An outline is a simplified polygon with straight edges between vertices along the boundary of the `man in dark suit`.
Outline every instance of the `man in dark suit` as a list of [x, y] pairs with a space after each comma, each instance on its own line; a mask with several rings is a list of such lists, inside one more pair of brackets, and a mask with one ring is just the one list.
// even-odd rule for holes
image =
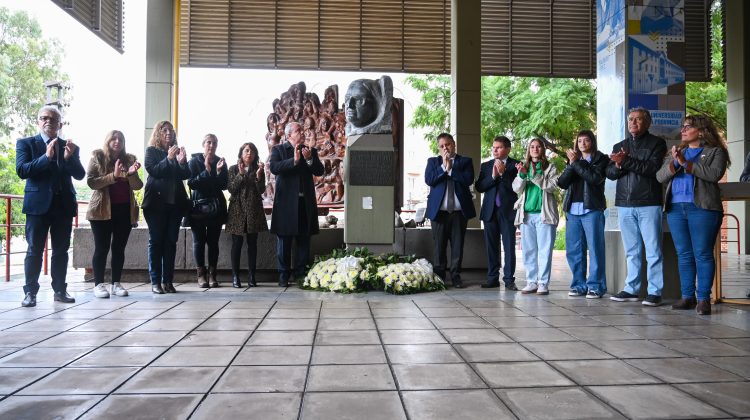
[[498, 136], [493, 140], [492, 151], [493, 159], [481, 164], [480, 173], [475, 185], [477, 191], [484, 194], [479, 218], [484, 222], [484, 234], [488, 260], [488, 277], [486, 283], [482, 284], [482, 288], [490, 288], [499, 287], [500, 251], [499, 245], [501, 240], [505, 255], [503, 271], [503, 280], [506, 290], [517, 291], [514, 274], [516, 262], [515, 249], [515, 238], [516, 228], [514, 224], [515, 214], [514, 205], [518, 197], [512, 188], [513, 181], [517, 175], [516, 165], [518, 161], [508, 157], [511, 149], [510, 140], [504, 136]]
[[16, 171], [19, 177], [26, 180], [24, 194], [23, 211], [26, 215], [25, 235], [28, 247], [24, 263], [26, 283], [24, 287], [25, 297], [22, 303], [23, 307], [32, 307], [36, 305], [36, 296], [39, 289], [39, 279], [45, 242], [48, 231], [51, 237], [52, 254], [51, 259], [51, 275], [55, 301], [72, 303], [76, 300], [67, 293], [66, 275], [68, 262], [68, 251], [71, 235], [73, 218], [77, 212], [76, 194], [71, 177], [80, 180], [86, 175], [80, 161], [78, 147], [70, 140], [59, 139], [57, 134], [62, 126], [61, 114], [55, 106], [44, 106], [39, 110], [37, 122], [40, 132], [37, 136], [19, 139], [16, 146]]
[[313, 176], [323, 176], [324, 168], [318, 157], [317, 150], [306, 146], [303, 142], [304, 138], [301, 125], [295, 121], [285, 126], [285, 134], [287, 141], [274, 147], [271, 152], [270, 170], [276, 177], [275, 191], [271, 227], [271, 232], [277, 234], [277, 259], [280, 276], [279, 286], [287, 287], [291, 272], [291, 255], [292, 241], [296, 241], [294, 275], [298, 278], [304, 276], [310, 250], [310, 236], [319, 232]]
[[443, 133], [438, 136], [438, 147], [440, 156], [429, 158], [425, 172], [425, 182], [431, 188], [428, 196], [426, 216], [430, 219], [434, 250], [434, 261], [433, 272], [445, 281], [447, 265], [446, 248], [449, 241], [451, 248], [451, 261], [450, 270], [453, 287], [462, 289], [461, 268], [464, 241], [468, 220], [476, 216], [470, 188], [474, 178], [472, 158], [456, 155], [456, 146], [453, 136], [447, 133]]

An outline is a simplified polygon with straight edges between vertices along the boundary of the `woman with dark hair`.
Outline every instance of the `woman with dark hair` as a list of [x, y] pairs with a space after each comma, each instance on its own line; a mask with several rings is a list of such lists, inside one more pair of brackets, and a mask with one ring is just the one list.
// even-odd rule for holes
[[726, 146], [713, 123], [708, 117], [701, 115], [685, 116], [681, 129], [681, 143], [677, 146], [673, 146], [661, 169], [656, 174], [658, 181], [667, 185], [664, 206], [677, 255], [682, 298], [672, 305], [673, 309], [685, 310], [695, 308], [698, 314], [707, 315], [711, 313], [710, 297], [716, 262], [713, 254], [715, 242], [722, 222], [723, 212], [720, 189], [718, 183], [731, 163]]
[[542, 139], [534, 138], [529, 143], [524, 160], [516, 165], [519, 174], [514, 180], [512, 185], [513, 189], [518, 195], [518, 199], [515, 204], [516, 216], [514, 224], [521, 227], [523, 253], [526, 272], [527, 284], [521, 291], [525, 294], [535, 293], [541, 295], [549, 294], [548, 287], [550, 278], [552, 255], [556, 234], [556, 230], [559, 220], [557, 200], [555, 196], [558, 174], [556, 168], [546, 158], [546, 148]]
[[249, 269], [248, 286], [255, 287], [257, 283], [255, 278], [257, 246], [257, 237], [259, 232], [268, 230], [262, 202], [262, 194], [265, 189], [265, 175], [263, 163], [259, 161], [258, 150], [252, 142], [242, 144], [239, 150], [237, 164], [228, 168], [228, 189], [231, 195], [229, 204], [228, 217], [226, 224], [226, 231], [232, 235], [231, 262], [233, 287], [238, 288], [242, 287], [239, 275], [240, 258], [243, 241], [247, 240], [247, 252]]
[[[90, 221], [95, 246], [92, 261], [95, 285], [94, 296], [105, 299], [111, 295], [128, 296], [128, 292], [119, 284], [124, 263], [124, 253], [132, 227], [137, 225], [139, 209], [133, 192], [142, 188], [143, 183], [138, 174], [140, 166], [134, 155], [125, 152], [125, 139], [122, 132], [114, 130], [106, 134], [103, 147], [94, 151], [87, 170], [87, 184], [93, 190], [86, 217]], [[111, 290], [103, 283], [107, 257], [111, 247], [112, 252], [111, 265]]]
[[182, 181], [190, 177], [185, 147], [178, 147], [173, 125], [168, 121], [160, 121], [154, 126], [145, 155], [145, 168], [148, 174], [142, 206], [149, 232], [148, 258], [149, 262], [149, 272], [153, 294], [176, 293], [173, 283], [176, 247], [180, 226], [180, 222], [188, 206], [188, 198]]
[[[197, 153], [193, 154], [189, 163], [190, 175], [188, 182], [193, 202], [200, 200], [212, 200], [216, 208], [210, 215], [191, 213], [189, 219], [193, 240], [193, 255], [197, 270], [197, 280], [199, 288], [219, 287], [217, 276], [217, 266], [219, 254], [219, 242], [222, 226], [226, 222], [227, 214], [227, 205], [223, 192], [227, 187], [228, 177], [224, 158], [216, 157], [216, 151], [218, 144], [218, 138], [213, 134], [208, 134], [203, 137], [202, 145], [205, 153]], [[208, 272], [206, 268], [205, 259], [206, 247], [208, 248]]]
[[[573, 276], [568, 296], [585, 296], [589, 299], [601, 298], [606, 292], [605, 253], [604, 230], [605, 223], [604, 212], [606, 205], [604, 190], [606, 168], [609, 162], [608, 156], [598, 151], [595, 134], [589, 130], [583, 130], [578, 133], [573, 149], [567, 151], [568, 164], [558, 179], [558, 187], [568, 190], [563, 200], [563, 209], [566, 213], [566, 256]], [[589, 254], [589, 268], [588, 279], [586, 275], [586, 249]]]

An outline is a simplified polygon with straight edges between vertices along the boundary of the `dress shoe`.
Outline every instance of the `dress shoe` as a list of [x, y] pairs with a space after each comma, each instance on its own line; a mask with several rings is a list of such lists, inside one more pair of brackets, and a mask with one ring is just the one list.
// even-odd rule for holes
[[256, 287], [257, 285], [256, 279], [255, 277], [255, 273], [250, 273], [248, 279], [248, 286], [251, 287]]
[[241, 288], [242, 286], [239, 278], [237, 275], [233, 275], [232, 280], [232, 286], [235, 288]]
[[499, 288], [499, 282], [489, 283], [490, 282], [481, 284], [481, 288]]
[[175, 293], [177, 292], [172, 283], [163, 283], [162, 288], [163, 289], [165, 293]]
[[464, 288], [463, 287], [463, 283], [460, 281], [455, 281], [452, 283], [452, 287], [458, 289]]
[[29, 293], [26, 293], [25, 297], [21, 304], [22, 307], [32, 307], [36, 306], [36, 295], [31, 293], [32, 292], [27, 292]]
[[75, 299], [66, 292], [55, 292], [54, 295], [54, 301], [65, 303], [74, 303]]
[[289, 283], [289, 277], [287, 276], [282, 275], [280, 278], [278, 285], [281, 287], [288, 287]]
[[697, 304], [695, 297], [691, 297], [693, 298], [683, 298], [679, 300], [672, 305], [672, 309], [677, 310], [687, 310], [695, 308]]
[[152, 289], [151, 289], [154, 294], [163, 294], [165, 293], [160, 284], [152, 284]]
[[711, 305], [709, 301], [707, 300], [698, 300], [697, 303], [696, 307], [696, 311], [698, 315], [710, 315], [711, 313]]
[[515, 284], [516, 283], [511, 283], [513, 284], [506, 285], [505, 288], [506, 291], [517, 291], [519, 290]]

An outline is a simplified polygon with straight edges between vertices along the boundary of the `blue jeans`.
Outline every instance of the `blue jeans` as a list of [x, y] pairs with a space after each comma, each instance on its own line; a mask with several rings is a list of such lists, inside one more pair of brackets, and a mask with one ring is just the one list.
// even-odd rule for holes
[[182, 211], [173, 205], [165, 204], [161, 209], [150, 209], [146, 208], [143, 212], [148, 226], [149, 235], [148, 252], [149, 274], [152, 286], [160, 283], [171, 284], [174, 276], [174, 268], [176, 253], [176, 245], [179, 234], [182, 215]]
[[[566, 256], [573, 276], [570, 289], [582, 293], [592, 291], [602, 296], [607, 292], [605, 266], [605, 246], [604, 231], [605, 221], [603, 211], [591, 211], [584, 215], [577, 215], [567, 214], [566, 235]], [[589, 254], [589, 274], [587, 279], [586, 274], [587, 265], [586, 254], [587, 249]]]
[[526, 273], [527, 283], [545, 285], [549, 285], [552, 259], [552, 252], [556, 235], [556, 225], [542, 223], [541, 214], [536, 213], [534, 214], [526, 214], [524, 218], [524, 222], [521, 226], [521, 235], [525, 269]]
[[663, 288], [662, 223], [662, 211], [661, 206], [643, 206], [639, 207], [617, 207], [623, 245], [625, 249], [627, 264], [627, 274], [624, 291], [638, 296], [642, 281], [640, 277], [642, 265], [643, 247], [645, 249], [647, 265], [648, 295], [660, 296]]
[[722, 213], [718, 211], [707, 210], [699, 208], [692, 203], [672, 203], [667, 214], [667, 218], [676, 250], [679, 270], [682, 298], [695, 298], [696, 290], [696, 275], [697, 277], [697, 299], [702, 300], [709, 300], [715, 272], [715, 259], [713, 253], [715, 243], [722, 221]]

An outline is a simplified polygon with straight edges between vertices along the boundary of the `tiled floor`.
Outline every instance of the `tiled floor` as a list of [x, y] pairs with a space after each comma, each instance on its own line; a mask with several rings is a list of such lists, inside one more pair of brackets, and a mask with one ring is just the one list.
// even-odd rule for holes
[[546, 297], [478, 288], [482, 273], [466, 273], [467, 289], [400, 297], [376, 293], [341, 295], [278, 288], [271, 285], [238, 292], [230, 287], [201, 291], [191, 283], [179, 285], [177, 294], [154, 296], [146, 285], [130, 284], [130, 298], [96, 299], [77, 273], [69, 285], [78, 301], [70, 306], [51, 302], [47, 278], [37, 308], [19, 308], [22, 297], [18, 282], [0, 285], [0, 418], [203, 419], [456, 419], [721, 418], [750, 417], [750, 312], [739, 306], [715, 305], [713, 316], [699, 317], [693, 311], [677, 312], [666, 306], [651, 309], [638, 304], [567, 297], [565, 261], [557, 259], [552, 293]]

